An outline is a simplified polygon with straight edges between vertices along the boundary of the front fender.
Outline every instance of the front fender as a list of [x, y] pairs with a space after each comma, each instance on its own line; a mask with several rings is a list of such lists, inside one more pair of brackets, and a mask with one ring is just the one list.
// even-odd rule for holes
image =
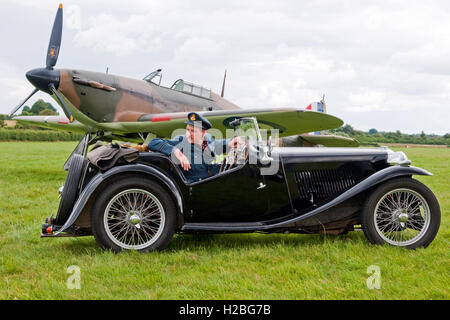
[[401, 176], [422, 175], [433, 176], [430, 172], [420, 168], [411, 166], [392, 165], [373, 174], [364, 180], [357, 184], [334, 199], [327, 203], [307, 213], [295, 218], [280, 223], [275, 227], [285, 226], [311, 217], [319, 214], [373, 187], [383, 182]]
[[172, 180], [159, 170], [153, 167], [140, 164], [132, 164], [115, 167], [103, 173], [99, 173], [93, 177], [83, 190], [81, 194], [78, 198], [72, 210], [71, 214], [65, 223], [54, 235], [57, 235], [71, 227], [81, 213], [83, 209], [92, 195], [102, 182], [115, 175], [122, 173], [130, 173], [137, 172], [144, 173], [156, 178], [164, 184], [173, 194], [176, 200], [177, 208], [180, 215], [183, 216], [183, 202], [180, 190]]

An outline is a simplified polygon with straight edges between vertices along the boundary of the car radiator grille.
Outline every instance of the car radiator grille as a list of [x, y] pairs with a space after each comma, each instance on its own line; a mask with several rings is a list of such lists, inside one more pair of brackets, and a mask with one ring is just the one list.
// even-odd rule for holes
[[350, 170], [346, 169], [318, 169], [320, 170], [296, 171], [295, 173], [296, 181], [301, 199], [306, 199], [314, 203], [337, 195], [341, 193], [355, 185], [357, 180]]

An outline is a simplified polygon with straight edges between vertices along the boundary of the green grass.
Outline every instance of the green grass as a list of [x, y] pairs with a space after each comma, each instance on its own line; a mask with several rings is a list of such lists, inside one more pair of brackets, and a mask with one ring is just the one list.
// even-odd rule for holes
[[[427, 249], [410, 250], [386, 246], [374, 246], [368, 243], [361, 230], [342, 236], [237, 234], [231, 235], [176, 235], [165, 252], [142, 254], [134, 252], [114, 254], [100, 250], [93, 237], [43, 239], [39, 237], [43, 218], [57, 211], [57, 190], [63, 183], [66, 172], [61, 168], [76, 142], [3, 142], [0, 147], [0, 299], [446, 299], [450, 299], [449, 218], [450, 149], [423, 149], [417, 148], [405, 150], [415, 165], [433, 172], [434, 177], [417, 177], [434, 191], [440, 202], [442, 213], [441, 229], [435, 239]], [[381, 289], [370, 290], [366, 287], [367, 268], [372, 265], [380, 266], [381, 273]], [[81, 290], [69, 290], [66, 285], [68, 277], [67, 268], [72, 265], [79, 266], [81, 271]]]

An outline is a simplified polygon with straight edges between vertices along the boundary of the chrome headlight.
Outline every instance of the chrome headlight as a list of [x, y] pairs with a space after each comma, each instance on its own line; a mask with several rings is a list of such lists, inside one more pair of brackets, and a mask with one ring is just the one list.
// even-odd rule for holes
[[406, 165], [410, 165], [412, 163], [411, 162], [408, 158], [404, 152], [398, 151], [395, 152], [388, 148], [386, 148], [388, 154], [387, 161], [390, 164]]

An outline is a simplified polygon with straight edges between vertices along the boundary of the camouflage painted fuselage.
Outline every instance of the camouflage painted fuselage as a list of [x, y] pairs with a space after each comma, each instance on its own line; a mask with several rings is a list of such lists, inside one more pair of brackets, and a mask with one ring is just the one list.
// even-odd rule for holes
[[58, 89], [74, 106], [91, 119], [99, 123], [108, 122], [133, 122], [142, 120], [143, 116], [152, 114], [177, 112], [239, 109], [239, 107], [211, 92], [211, 98], [202, 97], [150, 83], [146, 81], [109, 74], [89, 71], [61, 69], [60, 74], [60, 81]]

